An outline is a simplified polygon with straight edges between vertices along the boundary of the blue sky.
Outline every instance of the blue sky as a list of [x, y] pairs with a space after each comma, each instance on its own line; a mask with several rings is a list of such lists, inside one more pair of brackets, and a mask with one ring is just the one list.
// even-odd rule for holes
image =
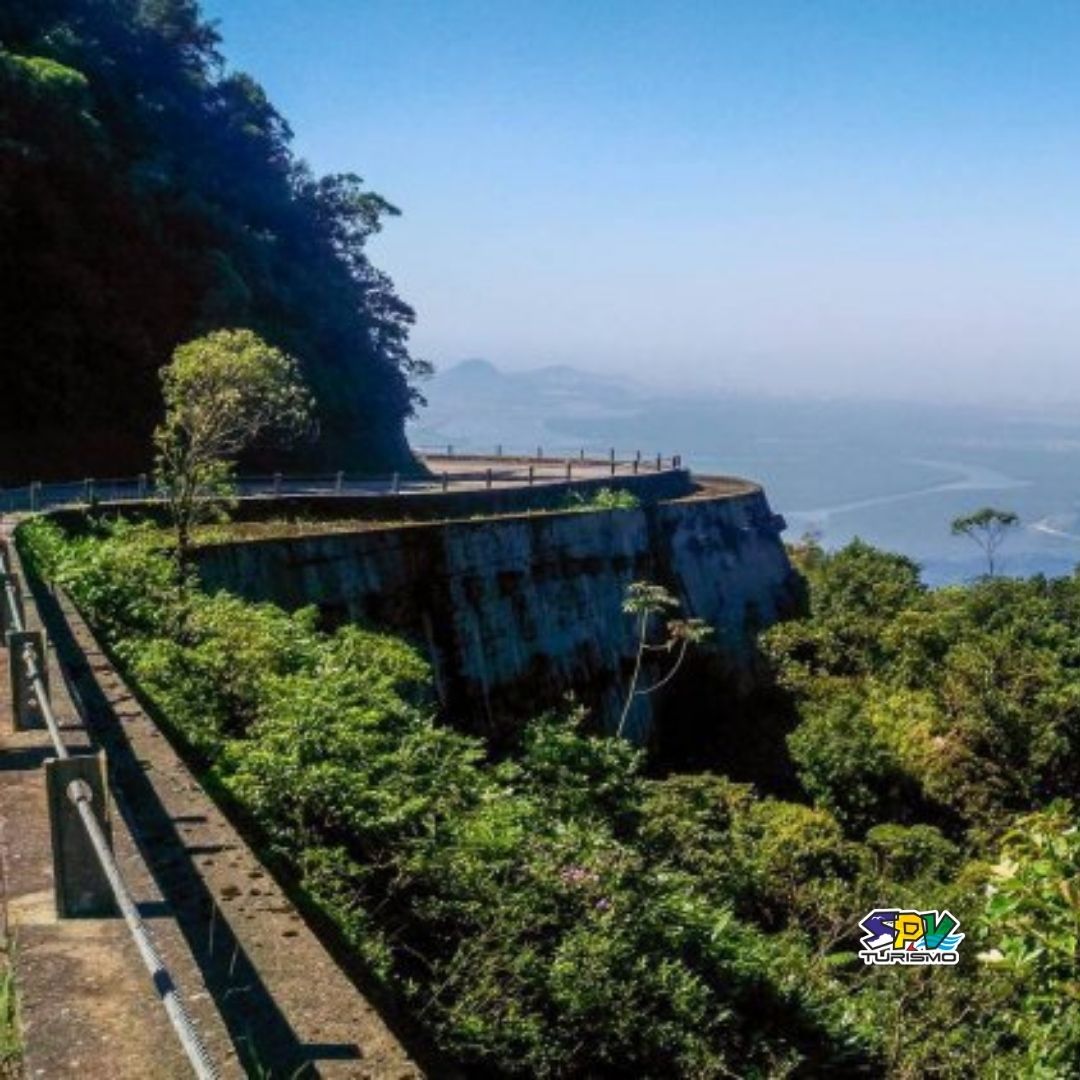
[[1080, 3], [1051, 0], [750, 0], [702, 2], [559, 0], [208, 0], [203, 9], [220, 23], [229, 62], [256, 75], [296, 131], [296, 149], [321, 170], [354, 170], [405, 212], [374, 244], [373, 256], [417, 309], [416, 352], [440, 364], [480, 355], [509, 368], [561, 362], [650, 380], [754, 390], [990, 399], [1080, 400]]

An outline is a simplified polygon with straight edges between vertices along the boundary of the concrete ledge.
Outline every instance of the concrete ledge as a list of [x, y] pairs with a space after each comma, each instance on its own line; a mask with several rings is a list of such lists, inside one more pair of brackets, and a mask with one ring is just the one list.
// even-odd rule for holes
[[[442, 492], [438, 490], [370, 493], [324, 493], [245, 496], [238, 498], [231, 518], [239, 522], [260, 521], [275, 518], [313, 520], [353, 519], [431, 522], [485, 515], [501, 515], [562, 509], [571, 493], [587, 496], [605, 488], [628, 491], [647, 504], [691, 496], [698, 488], [687, 469], [667, 470], [657, 473], [621, 474], [566, 481], [547, 478], [531, 487], [523, 482], [486, 489], [482, 474], [477, 474], [477, 487]], [[160, 501], [99, 502], [96, 512], [165, 523], [167, 513]], [[78, 528], [85, 519], [85, 508], [72, 507], [48, 512], [50, 517], [66, 528]], [[744, 481], [724, 478], [715, 480], [714, 498], [722, 484], [729, 495], [745, 494], [757, 486]]]

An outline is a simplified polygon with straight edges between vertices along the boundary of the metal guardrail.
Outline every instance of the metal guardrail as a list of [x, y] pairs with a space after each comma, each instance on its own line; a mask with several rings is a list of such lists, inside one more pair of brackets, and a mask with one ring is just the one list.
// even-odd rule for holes
[[[241, 497], [264, 496], [344, 495], [353, 497], [403, 495], [506, 485], [520, 486], [571, 481], [587, 470], [593, 475], [625, 476], [682, 467], [681, 455], [644, 455], [638, 452], [623, 456], [612, 450], [605, 456], [591, 456], [581, 449], [555, 456], [538, 446], [535, 454], [506, 452], [499, 446], [495, 455], [447, 447], [416, 450], [428, 463], [430, 476], [418, 477], [398, 473], [369, 475], [351, 474], [341, 471], [332, 474], [241, 476], [236, 479], [236, 494]], [[70, 506], [143, 501], [157, 495], [149, 477], [144, 474], [136, 477], [43, 483], [35, 481], [20, 487], [0, 489], [0, 513], [38, 512]], [[451, 468], [454, 462], [474, 462], [474, 468], [458, 470]], [[475, 467], [475, 463], [486, 461], [496, 462], [482, 470]]]
[[84, 780], [74, 780], [67, 787], [68, 798], [74, 803], [123, 917], [187, 1057], [198, 1080], [217, 1080], [219, 1073], [194, 1025], [168, 969], [159, 954], [139, 914], [133, 898], [122, 878], [105, 835], [92, 809], [92, 790]]
[[[65, 785], [65, 795], [75, 808], [114, 900], [127, 926], [195, 1075], [200, 1080], [217, 1080], [219, 1074], [181, 998], [177, 987], [138, 911], [136, 904], [119, 870], [108, 839], [93, 809], [94, 791], [84, 779], [74, 779]], [[50, 698], [43, 638], [28, 631], [24, 619], [17, 580], [4, 550], [0, 547], [0, 578], [3, 582], [4, 623], [8, 628], [9, 663], [23, 665], [28, 686], [31, 690], [34, 703], [44, 719], [59, 762], [72, 761], [71, 756], [63, 740]], [[12, 703], [16, 712], [25, 706], [17, 700]]]
[[614, 458], [618, 461], [647, 460], [655, 461], [658, 452], [647, 453], [638, 448], [612, 447], [608, 445], [593, 444], [589, 446], [575, 445], [517, 445], [501, 443], [481, 445], [454, 443], [430, 443], [413, 445], [411, 450], [419, 458], [435, 457], [456, 459], [524, 459], [539, 462], [558, 462], [572, 459], [584, 462], [601, 463], [607, 462]]

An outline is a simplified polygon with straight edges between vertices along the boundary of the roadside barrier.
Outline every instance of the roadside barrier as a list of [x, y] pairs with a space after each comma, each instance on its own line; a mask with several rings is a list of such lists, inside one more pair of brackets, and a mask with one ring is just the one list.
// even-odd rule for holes
[[[612, 448], [603, 453], [591, 453], [581, 448], [554, 451], [541, 447], [517, 455], [500, 445], [491, 453], [445, 446], [436, 448], [414, 448], [418, 458], [427, 465], [429, 475], [410, 476], [398, 473], [372, 475], [350, 474], [341, 470], [326, 474], [241, 476], [236, 479], [237, 496], [288, 496], [321, 495], [374, 496], [394, 495], [403, 497], [426, 492], [563, 482], [577, 477], [626, 475], [683, 468], [682, 455], [644, 457], [641, 451], [624, 453]], [[142, 501], [155, 496], [152, 480], [145, 473], [134, 477], [46, 483], [34, 481], [19, 487], [0, 489], [0, 513], [36, 512], [68, 506]], [[472, 469], [453, 468], [472, 461]]]
[[51, 827], [57, 914], [62, 917], [122, 915], [196, 1077], [200, 1080], [217, 1080], [219, 1074], [140, 915], [135, 902], [122, 877], [112, 851], [109, 794], [105, 753], [72, 757], [65, 744], [51, 702], [44, 634], [27, 630], [20, 583], [6, 543], [0, 539], [0, 622], [5, 630], [16, 732], [31, 728], [36, 714], [44, 721], [57, 756], [45, 762], [45, 778]]

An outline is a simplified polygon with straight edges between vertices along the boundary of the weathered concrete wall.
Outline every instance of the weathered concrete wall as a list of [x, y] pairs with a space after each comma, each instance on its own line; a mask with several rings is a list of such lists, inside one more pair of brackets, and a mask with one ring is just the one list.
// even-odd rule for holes
[[[783, 523], [771, 511], [762, 490], [746, 484], [741, 493], [699, 496], [649, 504], [630, 511], [543, 514], [494, 520], [415, 525], [376, 531], [220, 545], [202, 550], [199, 569], [205, 585], [293, 609], [315, 603], [330, 624], [352, 619], [406, 633], [428, 652], [435, 668], [442, 700], [454, 722], [498, 738], [526, 718], [562, 701], [573, 690], [611, 726], [618, 715], [635, 648], [632, 622], [620, 609], [628, 584], [644, 578], [664, 584], [682, 600], [684, 614], [703, 618], [716, 628], [716, 651], [734, 667], [748, 663], [754, 629], [775, 620], [792, 602], [794, 577], [779, 536]], [[633, 729], [642, 735], [653, 721], [652, 699], [641, 698], [633, 718]]]

